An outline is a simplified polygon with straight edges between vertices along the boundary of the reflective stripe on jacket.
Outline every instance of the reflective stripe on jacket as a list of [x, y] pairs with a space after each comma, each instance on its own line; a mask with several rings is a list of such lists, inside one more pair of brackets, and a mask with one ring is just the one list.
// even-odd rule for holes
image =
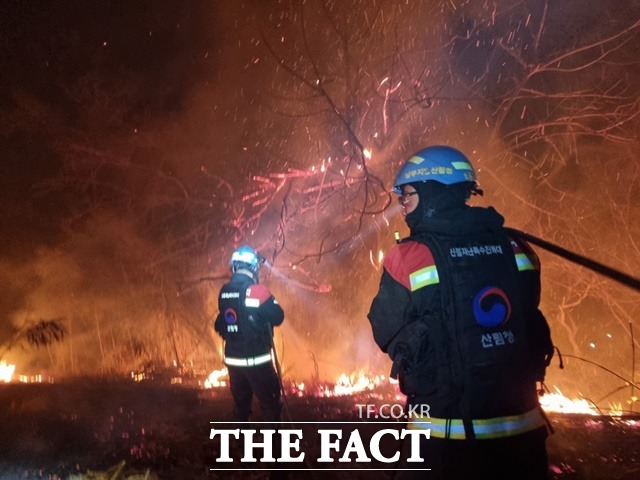
[[[535, 408], [523, 414], [493, 418], [472, 420], [473, 429], [476, 439], [493, 439], [514, 436], [540, 428], [546, 424], [542, 414], [539, 409]], [[408, 429], [430, 429], [430, 437], [457, 440], [465, 440], [466, 436], [462, 419], [443, 419], [418, 416], [409, 420]]]
[[271, 361], [272, 357], [271, 353], [266, 354], [254, 357], [245, 358], [225, 357], [224, 362], [227, 366], [231, 366], [248, 367], [255, 366], [267, 363]]

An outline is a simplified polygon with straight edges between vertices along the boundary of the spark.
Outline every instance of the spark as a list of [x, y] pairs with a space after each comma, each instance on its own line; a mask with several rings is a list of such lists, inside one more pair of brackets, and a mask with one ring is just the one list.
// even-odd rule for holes
[[[383, 109], [382, 114], [383, 112], [383, 130], [385, 137], [388, 133], [388, 112], [387, 114], [388, 107], [388, 103], [390, 95], [394, 93], [401, 85], [401, 81], [399, 81], [395, 87], [390, 88], [386, 88], [384, 96]], [[385, 77], [380, 84], [381, 86], [388, 82], [388, 77]]]
[[382, 264], [382, 263], [384, 256], [384, 252], [380, 249], [377, 256], [377, 260], [374, 259], [374, 255], [372, 250], [371, 249], [369, 253], [370, 261], [373, 267], [377, 270], [379, 270]]
[[306, 189], [302, 190], [302, 192], [306, 194], [307, 193], [315, 192], [317, 191], [327, 189], [325, 188], [339, 187], [344, 185], [344, 181], [342, 180], [336, 180], [329, 183], [324, 184], [313, 187], [310, 187]]

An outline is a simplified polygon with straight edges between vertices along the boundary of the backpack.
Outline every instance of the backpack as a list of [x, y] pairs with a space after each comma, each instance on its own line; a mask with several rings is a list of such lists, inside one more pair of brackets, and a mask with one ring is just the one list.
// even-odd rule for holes
[[[422, 243], [430, 249], [435, 260], [439, 280], [440, 300], [439, 314], [430, 313], [423, 321], [428, 323], [428, 344], [421, 344], [419, 355], [429, 361], [415, 364], [413, 382], [432, 382], [438, 391], [433, 391], [435, 411], [441, 411], [445, 418], [461, 418], [470, 424], [470, 418], [487, 418], [521, 413], [533, 407], [535, 400], [535, 383], [530, 372], [530, 341], [527, 325], [527, 312], [523, 312], [519, 274], [510, 240], [503, 230], [478, 234], [449, 236], [426, 234], [406, 239]], [[420, 392], [422, 385], [407, 386]], [[406, 375], [405, 381], [412, 381], [411, 375]]]
[[225, 325], [223, 333], [224, 341], [239, 344], [252, 345], [264, 343], [270, 345], [270, 327], [261, 319], [256, 316], [260, 314], [257, 310], [251, 313], [246, 305], [247, 299], [247, 291], [251, 286], [230, 283], [222, 287], [219, 296], [219, 309], [224, 318]]

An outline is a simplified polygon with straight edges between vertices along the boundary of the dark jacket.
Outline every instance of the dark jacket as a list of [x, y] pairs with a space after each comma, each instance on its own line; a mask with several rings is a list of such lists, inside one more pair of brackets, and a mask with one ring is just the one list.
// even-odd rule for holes
[[284, 319], [284, 312], [268, 289], [264, 285], [255, 283], [251, 277], [242, 273], [234, 273], [230, 281], [221, 288], [218, 299], [219, 312], [214, 324], [215, 331], [225, 340], [225, 357], [246, 358], [263, 355], [270, 352], [272, 345], [273, 327], [281, 324]]
[[553, 352], [548, 325], [538, 307], [540, 296], [540, 268], [537, 256], [523, 240], [508, 237], [503, 227], [503, 218], [495, 210], [465, 206], [449, 215], [432, 218], [413, 227], [412, 236], [395, 246], [386, 256], [379, 291], [373, 301], [368, 315], [376, 343], [394, 362], [392, 373], [398, 375], [402, 392], [431, 406], [431, 415], [440, 418], [460, 418], [464, 401], [472, 418], [486, 418], [524, 413], [537, 405], [535, 381], [544, 379], [544, 372]]

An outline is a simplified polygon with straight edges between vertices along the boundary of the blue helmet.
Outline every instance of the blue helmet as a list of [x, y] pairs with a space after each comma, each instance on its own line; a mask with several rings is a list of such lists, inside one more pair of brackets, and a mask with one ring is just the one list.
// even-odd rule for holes
[[256, 273], [263, 258], [254, 249], [247, 245], [244, 245], [233, 252], [229, 264], [232, 272], [235, 272], [240, 269], [245, 269], [250, 271]]
[[[449, 185], [466, 182], [476, 183], [476, 173], [473, 167], [465, 155], [457, 149], [447, 146], [430, 146], [413, 154], [402, 167], [398, 173], [394, 182], [393, 193], [402, 194], [402, 186], [406, 184], [430, 180]], [[475, 184], [472, 190], [478, 190]]]

